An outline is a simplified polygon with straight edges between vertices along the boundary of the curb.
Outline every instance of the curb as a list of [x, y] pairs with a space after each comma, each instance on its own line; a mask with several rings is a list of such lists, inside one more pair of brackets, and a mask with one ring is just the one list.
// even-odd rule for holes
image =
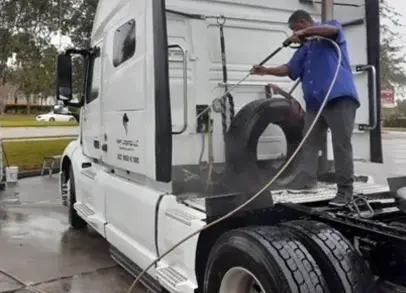
[[[32, 171], [27, 171], [19, 172], [18, 175], [18, 179], [21, 179], [35, 177], [41, 177], [41, 170], [30, 170]], [[56, 168], [54, 168], [52, 174], [54, 175], [58, 175], [60, 168], [58, 167]], [[49, 173], [48, 172], [44, 172], [44, 178], [46, 175], [47, 177]]]

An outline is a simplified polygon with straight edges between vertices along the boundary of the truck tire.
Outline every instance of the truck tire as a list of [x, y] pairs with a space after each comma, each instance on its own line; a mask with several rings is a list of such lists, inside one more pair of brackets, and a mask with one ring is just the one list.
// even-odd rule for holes
[[80, 217], [74, 207], [74, 205], [76, 202], [76, 194], [75, 183], [74, 174], [72, 166], [70, 166], [69, 173], [69, 207], [68, 205], [69, 222], [70, 226], [75, 229], [83, 229], [87, 227], [87, 223]]
[[[313, 293], [329, 293], [326, 283], [315, 261], [303, 245], [288, 234], [275, 227], [261, 226], [236, 229], [229, 231], [221, 236], [211, 250], [206, 268], [203, 287], [203, 293], [239, 293], [254, 292]], [[248, 291], [248, 286], [255, 287], [253, 291]]]
[[283, 227], [300, 241], [312, 255], [322, 271], [324, 276], [327, 281], [331, 293], [376, 293], [377, 290], [373, 275], [367, 266], [364, 260], [347, 239], [338, 231], [321, 222], [302, 220], [282, 223], [279, 227]]
[[[304, 119], [300, 104], [296, 101], [283, 98], [271, 98], [252, 101], [243, 107], [236, 115], [232, 121], [225, 137], [225, 154], [228, 179], [224, 179], [234, 188], [238, 181], [238, 189], [248, 192], [255, 192], [265, 184], [280, 169], [265, 164], [265, 167], [260, 165], [257, 159], [257, 147], [259, 138], [267, 127], [271, 124], [278, 125], [284, 132], [287, 144], [287, 152], [286, 157], [289, 158], [298, 146], [302, 138], [302, 133], [304, 125]], [[294, 170], [295, 162], [293, 160], [290, 167], [281, 176], [287, 176], [290, 174], [289, 169]]]

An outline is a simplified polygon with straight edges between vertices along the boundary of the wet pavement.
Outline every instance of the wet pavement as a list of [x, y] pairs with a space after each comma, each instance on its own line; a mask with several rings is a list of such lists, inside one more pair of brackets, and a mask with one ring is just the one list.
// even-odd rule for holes
[[[133, 279], [122, 269], [113, 262], [108, 252], [108, 247], [105, 241], [95, 233], [90, 231], [76, 231], [69, 229], [66, 208], [62, 207], [58, 197], [56, 176], [53, 178], [33, 178], [21, 180], [15, 189], [11, 188], [0, 194], [1, 201], [0, 212], [0, 271], [0, 293], [9, 292], [24, 293], [28, 292], [55, 293], [90, 293], [94, 292], [119, 293], [126, 293]], [[24, 289], [22, 283], [31, 286], [35, 290]], [[144, 292], [139, 289], [133, 292]], [[14, 277], [7, 277], [5, 273]]]
[[[127, 273], [113, 262], [109, 255], [106, 241], [93, 232], [89, 231], [77, 232], [69, 228], [66, 208], [61, 206], [57, 188], [57, 175], [52, 178], [44, 177], [19, 180], [18, 187], [9, 189], [5, 192], [0, 192], [0, 271], [0, 293], [10, 292], [21, 293], [37, 292], [47, 293], [125, 293], [133, 280]], [[406, 133], [390, 133], [384, 135], [383, 145], [385, 156], [385, 165], [356, 163], [356, 169], [358, 173], [373, 175], [376, 182], [385, 183], [387, 176], [392, 176], [406, 174]], [[29, 285], [34, 289], [24, 288], [22, 284]], [[139, 288], [133, 292], [142, 293], [143, 289]]]
[[382, 134], [382, 138], [383, 158], [384, 164], [358, 163], [360, 162], [355, 163], [355, 169], [358, 174], [363, 175], [369, 175], [373, 176], [375, 182], [379, 184], [386, 184], [386, 178], [391, 177], [402, 176], [406, 176], [406, 132], [387, 132]]

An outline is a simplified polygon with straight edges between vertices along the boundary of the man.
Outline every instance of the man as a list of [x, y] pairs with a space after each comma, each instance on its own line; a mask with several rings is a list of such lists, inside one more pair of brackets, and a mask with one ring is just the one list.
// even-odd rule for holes
[[[335, 20], [326, 21], [321, 23], [314, 22], [310, 14], [302, 10], [297, 10], [290, 17], [288, 23], [293, 33], [290, 39], [293, 43], [302, 43], [303, 39], [313, 36], [322, 36], [334, 40], [341, 49], [342, 60], [338, 77], [330, 95], [327, 97], [328, 101], [319, 119], [316, 123], [301, 151], [302, 158], [299, 175], [289, 184], [288, 189], [294, 192], [315, 192], [317, 188], [317, 174], [318, 156], [320, 148], [328, 128], [331, 130], [335, 163], [337, 190], [337, 196], [329, 202], [333, 206], [344, 206], [351, 202], [353, 195], [354, 168], [351, 138], [354, 125], [356, 111], [360, 107], [359, 99], [350, 65], [346, 41], [341, 24]], [[300, 78], [306, 104], [306, 109], [304, 133], [307, 132], [321, 106], [330, 86], [337, 67], [338, 57], [334, 46], [325, 40], [312, 40], [302, 44], [287, 64], [277, 67], [268, 67], [254, 66], [252, 73], [259, 75], [288, 76], [293, 80]]]

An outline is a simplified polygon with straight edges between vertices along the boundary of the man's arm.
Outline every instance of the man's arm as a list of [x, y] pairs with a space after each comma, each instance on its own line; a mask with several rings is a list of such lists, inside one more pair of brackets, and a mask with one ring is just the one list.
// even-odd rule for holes
[[280, 65], [282, 66], [274, 67], [269, 67], [264, 69], [264, 74], [267, 75], [271, 75], [275, 76], [284, 77], [289, 75], [289, 67], [286, 65]]
[[331, 37], [335, 36], [339, 33], [339, 29], [338, 27], [327, 24], [322, 24], [324, 25], [315, 26], [307, 28], [302, 31], [303, 32], [303, 36], [307, 37], [316, 36]]
[[322, 24], [317, 26], [313, 26], [302, 30], [303, 31], [300, 31], [301, 36], [305, 37], [320, 36], [335, 39], [336, 43], [341, 43], [345, 41], [345, 38], [342, 30], [342, 26], [340, 22], [336, 20], [329, 20]]
[[296, 51], [288, 63], [277, 67], [268, 67], [254, 66], [252, 73], [260, 75], [270, 75], [282, 77], [289, 76], [293, 81], [300, 77], [302, 71], [303, 63], [306, 54], [306, 50], [304, 46], [302, 46]]

